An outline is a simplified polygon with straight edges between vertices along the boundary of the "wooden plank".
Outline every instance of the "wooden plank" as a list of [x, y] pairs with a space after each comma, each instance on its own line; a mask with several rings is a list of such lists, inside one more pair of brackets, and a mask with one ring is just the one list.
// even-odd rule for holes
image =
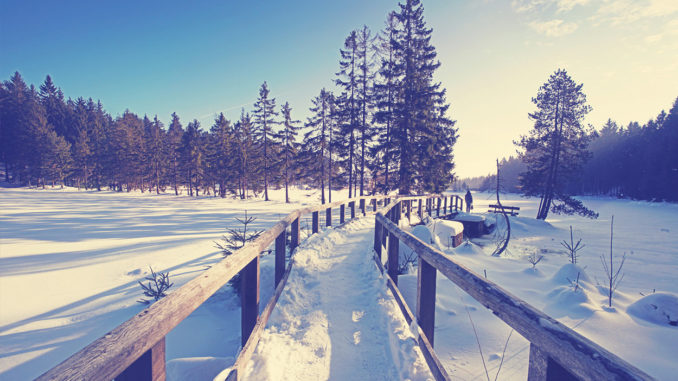
[[365, 199], [361, 199], [360, 202], [360, 209], [364, 217], [366, 214], [366, 201]]
[[436, 215], [438, 217], [440, 216], [441, 202], [442, 204], [441, 198], [437, 198]]
[[373, 247], [379, 258], [381, 259], [381, 225], [375, 218], [374, 239], [374, 247]]
[[286, 230], [283, 230], [276, 239], [275, 244], [275, 286], [277, 287], [283, 276], [285, 270], [286, 248]]
[[260, 267], [259, 255], [241, 271], [241, 342], [244, 347], [257, 321], [259, 310], [259, 305]]
[[436, 292], [436, 269], [419, 256], [418, 261], [417, 303], [417, 322], [430, 342], [433, 347], [434, 345], [435, 308]]
[[331, 208], [327, 208], [326, 211], [326, 225], [327, 227], [332, 226], [332, 210]]
[[340, 207], [340, 224], [343, 224], [345, 221], [345, 204], [341, 204]]
[[376, 217], [385, 229], [415, 251], [425, 260], [458, 286], [490, 310], [529, 341], [537, 346], [560, 364], [567, 364], [568, 372], [582, 380], [618, 379], [651, 380], [650, 376], [601, 347], [504, 290], [499, 286], [476, 274], [410, 234], [401, 230], [379, 212]]
[[419, 199], [418, 202], [418, 215], [421, 221], [422, 218], [423, 220], [422, 200], [423, 199]]
[[165, 339], [164, 337], [140, 357], [119, 375], [115, 377], [116, 381], [163, 381], [166, 379], [165, 366]]
[[448, 197], [446, 196], [444, 196], [444, 200], [443, 213], [444, 215], [447, 214], [448, 201]]
[[376, 198], [372, 200], [373, 206], [373, 211], [376, 212], [377, 210], [377, 201], [378, 201]]
[[350, 201], [352, 202], [349, 202], [350, 213], [351, 219], [355, 219], [355, 201]]

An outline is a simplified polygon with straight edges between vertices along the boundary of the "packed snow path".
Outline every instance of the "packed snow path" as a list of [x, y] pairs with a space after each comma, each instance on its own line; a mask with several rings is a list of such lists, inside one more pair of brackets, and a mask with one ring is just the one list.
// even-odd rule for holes
[[252, 359], [247, 366], [245, 379], [308, 380], [387, 380], [402, 379], [421, 380], [432, 379], [430, 372], [409, 328], [372, 257], [373, 218], [354, 220], [339, 228], [329, 229], [310, 238], [298, 248], [293, 257], [294, 262], [289, 278]]

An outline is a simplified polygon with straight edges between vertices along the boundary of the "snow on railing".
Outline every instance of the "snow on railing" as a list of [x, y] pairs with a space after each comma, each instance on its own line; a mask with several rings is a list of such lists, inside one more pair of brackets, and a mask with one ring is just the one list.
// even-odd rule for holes
[[[435, 313], [436, 279], [437, 270], [479, 302], [530, 342], [528, 380], [651, 380], [652, 377], [591, 341], [504, 290], [500, 287], [452, 260], [439, 251], [398, 227], [403, 210], [409, 220], [415, 198], [401, 198], [396, 202], [381, 209], [375, 214], [375, 238], [374, 242], [375, 260], [382, 271], [389, 274], [388, 283], [408, 323], [416, 320], [418, 333], [418, 343], [437, 381], [450, 379], [440, 363], [433, 349]], [[418, 273], [416, 318], [410, 311], [397, 288], [398, 276], [399, 240], [418, 254]], [[430, 214], [433, 209], [433, 199], [426, 199], [426, 205], [422, 208], [422, 200], [418, 199], [418, 215], [423, 218], [424, 209]], [[382, 267], [382, 249], [387, 248], [387, 270]], [[438, 199], [438, 215], [440, 207], [440, 199]]]

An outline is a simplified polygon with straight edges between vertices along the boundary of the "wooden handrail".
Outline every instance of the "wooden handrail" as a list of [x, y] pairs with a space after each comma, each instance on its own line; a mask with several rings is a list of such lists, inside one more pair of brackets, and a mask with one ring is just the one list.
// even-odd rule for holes
[[[514, 296], [497, 285], [452, 260], [441, 252], [399, 228], [396, 221], [399, 201], [380, 210], [375, 217], [375, 249], [379, 258], [385, 235], [389, 237], [387, 245], [390, 259], [394, 249], [396, 259], [399, 240], [419, 255], [419, 267], [417, 301], [417, 318], [419, 325], [433, 346], [433, 325], [435, 310], [435, 274], [437, 270], [487, 308], [523, 336], [530, 342], [530, 366], [528, 372], [528, 380], [580, 379], [585, 380], [620, 379], [627, 380], [651, 380], [652, 377], [586, 338]], [[434, 206], [427, 200], [426, 209], [431, 213]], [[397, 285], [397, 273], [388, 272]]]
[[[344, 206], [347, 202], [351, 207], [352, 216], [355, 217], [355, 202], [359, 201], [363, 207], [368, 199], [386, 200], [388, 196], [375, 195], [359, 197], [327, 204], [322, 204], [294, 210], [258, 238], [214, 265], [167, 296], [161, 299], [90, 344], [42, 375], [36, 380], [109, 380], [120, 376], [119, 378], [151, 379], [164, 378], [164, 360], [165, 337], [168, 333], [232, 278], [247, 266], [258, 261], [259, 255], [291, 227], [291, 242], [290, 253], [299, 245], [299, 220], [303, 215], [340, 207], [342, 224], [344, 220]], [[276, 281], [283, 279], [284, 259], [276, 258]], [[142, 369], [143, 378], [125, 375], [130, 368]], [[247, 335], [242, 337], [245, 343], [258, 318], [256, 314]], [[284, 238], [276, 243], [276, 256], [280, 255], [278, 247], [284, 244]], [[258, 306], [258, 276], [256, 276], [256, 303]], [[243, 306], [249, 302], [249, 297], [243, 297]], [[139, 361], [148, 362], [148, 366], [139, 366]], [[161, 376], [156, 376], [156, 369]]]

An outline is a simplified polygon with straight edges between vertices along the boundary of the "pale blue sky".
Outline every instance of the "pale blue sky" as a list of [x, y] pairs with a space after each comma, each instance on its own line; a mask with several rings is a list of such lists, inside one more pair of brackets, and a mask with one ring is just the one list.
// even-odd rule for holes
[[[387, 13], [397, 7], [397, 1], [378, 0], [306, 1], [153, 1], [131, 2], [1, 0], [0, 5], [0, 78], [6, 80], [17, 69], [29, 83], [40, 84], [48, 73], [69, 97], [97, 97], [114, 117], [128, 108], [139, 114], [158, 115], [166, 124], [171, 113], [176, 111], [185, 123], [196, 118], [208, 129], [216, 113], [223, 111], [230, 120], [238, 117], [241, 107], [251, 109], [261, 83], [266, 79], [279, 106], [289, 100], [295, 119], [305, 118], [311, 99], [323, 87], [330, 88], [338, 67], [339, 50], [347, 33], [366, 24], [374, 30], [381, 29]], [[494, 171], [494, 159], [515, 153], [512, 141], [532, 128], [526, 114], [534, 109], [530, 100], [552, 72], [564, 67], [578, 83], [582, 83], [593, 110], [587, 121], [598, 128], [609, 116], [624, 124], [633, 121], [644, 122], [672, 104], [678, 94], [678, 0], [423, 0], [427, 24], [434, 29], [433, 38], [442, 66], [436, 75], [448, 90], [452, 118], [458, 120], [460, 138], [455, 149], [458, 176], [480, 175]]]

